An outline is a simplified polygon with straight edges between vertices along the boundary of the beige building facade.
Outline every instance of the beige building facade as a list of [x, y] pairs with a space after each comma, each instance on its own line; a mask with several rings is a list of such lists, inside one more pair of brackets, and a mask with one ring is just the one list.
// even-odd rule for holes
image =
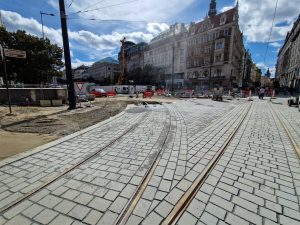
[[300, 28], [300, 15], [299, 15], [293, 26], [292, 30], [287, 34], [285, 42], [283, 46], [279, 51], [277, 63], [276, 68], [276, 78], [279, 82], [281, 87], [295, 88], [299, 89], [300, 85]]
[[198, 87], [199, 89], [206, 90], [215, 87], [222, 87], [226, 89], [241, 87], [243, 79], [241, 72], [244, 50], [242, 34], [239, 28], [238, 19], [238, 5], [234, 8], [219, 14], [216, 11], [216, 1], [212, 0], [210, 5], [209, 16], [199, 23], [191, 23], [188, 34], [187, 43], [187, 50], [186, 73], [189, 84], [193, 87]]

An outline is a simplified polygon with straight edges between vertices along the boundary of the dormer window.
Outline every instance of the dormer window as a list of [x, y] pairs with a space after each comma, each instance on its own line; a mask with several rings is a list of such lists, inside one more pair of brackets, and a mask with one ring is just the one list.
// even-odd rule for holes
[[223, 14], [220, 19], [220, 25], [222, 25], [226, 23], [226, 18], [227, 20], [226, 14]]

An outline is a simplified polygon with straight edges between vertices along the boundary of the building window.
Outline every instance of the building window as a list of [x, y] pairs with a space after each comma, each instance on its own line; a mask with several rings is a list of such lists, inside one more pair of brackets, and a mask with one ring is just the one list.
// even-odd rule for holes
[[222, 41], [217, 41], [216, 44], [216, 49], [223, 49], [224, 47], [224, 42]]
[[221, 17], [220, 21], [220, 25], [222, 25], [226, 23], [226, 14], [223, 14]]
[[215, 57], [215, 62], [222, 62], [222, 54], [217, 54]]
[[205, 46], [204, 51], [206, 53], [210, 53], [211, 51], [211, 46]]

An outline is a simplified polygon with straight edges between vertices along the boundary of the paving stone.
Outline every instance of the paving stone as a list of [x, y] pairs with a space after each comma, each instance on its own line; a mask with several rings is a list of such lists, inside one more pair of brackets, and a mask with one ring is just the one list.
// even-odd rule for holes
[[143, 220], [141, 224], [143, 225], [147, 225], [160, 224], [162, 222], [163, 218], [161, 216], [154, 212], [152, 212], [148, 215], [150, 216], [147, 216], [145, 220]]
[[204, 212], [201, 217], [200, 220], [202, 222], [206, 224], [214, 225], [218, 223], [218, 218], [217, 218], [214, 216], [206, 212]]
[[300, 223], [300, 221], [299, 220], [295, 220], [291, 218], [281, 215], [279, 215], [279, 220], [280, 224], [288, 224], [299, 225]]
[[162, 201], [155, 210], [158, 214], [165, 218], [171, 211], [174, 207], [174, 206], [166, 201]]
[[141, 224], [141, 223], [143, 219], [144, 218], [139, 217], [135, 215], [131, 215], [128, 220], [127, 223], [128, 224], [133, 225], [137, 225]]
[[116, 213], [121, 213], [121, 212], [126, 205], [128, 201], [128, 199], [120, 197], [117, 197], [119, 198], [115, 198], [117, 199], [110, 205], [109, 210]]
[[64, 200], [58, 204], [54, 209], [61, 213], [68, 214], [76, 205], [75, 203], [68, 200]]
[[33, 222], [32, 221], [23, 216], [19, 215], [15, 217], [6, 223], [4, 224], [9, 225], [29, 225]]
[[38, 202], [39, 204], [49, 208], [52, 208], [59, 204], [62, 200], [62, 199], [52, 195], [48, 195], [46, 196]]
[[226, 220], [225, 220], [228, 224], [235, 225], [247, 225], [251, 224], [247, 221], [231, 213], [228, 213], [226, 217]]
[[50, 224], [51, 225], [69, 225], [73, 223], [73, 219], [72, 219], [68, 217], [63, 215], [60, 215], [56, 217]]
[[90, 208], [80, 205], [76, 205], [68, 214], [70, 216], [79, 220], [83, 220], [90, 211]]
[[185, 212], [180, 219], [177, 224], [180, 225], [188, 225], [186, 224], [192, 225], [197, 223], [197, 218], [196, 218], [187, 212]]
[[151, 201], [149, 201], [145, 199], [141, 198], [143, 199], [140, 199], [138, 203], [137, 204], [137, 205], [134, 210], [133, 213], [138, 216], [144, 218], [146, 216], [149, 209], [151, 205]]
[[264, 217], [274, 221], [277, 222], [277, 213], [266, 208], [262, 207], [260, 207], [259, 212], [260, 215]]
[[22, 202], [15, 207], [5, 212], [3, 215], [6, 219], [10, 219], [17, 215], [18, 214], [32, 205], [32, 203], [30, 201], [26, 200], [23, 202]]
[[92, 225], [97, 224], [97, 223], [103, 214], [103, 213], [100, 212], [95, 210], [91, 210], [89, 214], [86, 217], [83, 222], [85, 223], [92, 224]]
[[110, 225], [114, 224], [114, 221], [118, 218], [118, 214], [117, 214], [109, 211], [105, 213], [102, 217], [97, 224], [98, 225]]
[[45, 209], [45, 208], [36, 204], [35, 204], [31, 206], [22, 212], [22, 214], [29, 218], [32, 218], [39, 214], [39, 213]]
[[74, 200], [74, 201], [83, 205], [87, 205], [93, 198], [93, 196], [85, 193], [81, 193], [81, 194], [77, 196]]
[[205, 208], [205, 204], [198, 200], [194, 198], [190, 204], [189, 205], [187, 209], [188, 212], [197, 218], [201, 218], [200, 217]]
[[238, 216], [245, 219], [246, 220], [252, 223], [257, 224], [257, 225], [262, 224], [262, 217], [258, 215], [255, 213], [253, 213], [249, 211], [238, 206], [236, 206], [235, 209], [234, 213]]
[[35, 215], [34, 220], [42, 224], [49, 224], [58, 214], [58, 213], [52, 210], [48, 209], [44, 209], [43, 211], [36, 216]]
[[95, 197], [89, 204], [88, 206], [93, 208], [99, 211], [104, 212], [106, 211], [111, 204], [111, 202], [107, 200], [97, 197]]

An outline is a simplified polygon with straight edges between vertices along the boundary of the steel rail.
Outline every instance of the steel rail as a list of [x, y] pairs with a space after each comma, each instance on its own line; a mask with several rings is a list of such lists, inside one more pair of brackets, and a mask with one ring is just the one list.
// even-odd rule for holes
[[181, 198], [179, 201], [162, 223], [162, 225], [166, 225], [175, 224], [179, 219], [185, 210], [193, 199], [197, 193], [197, 192], [204, 183], [209, 174], [210, 174], [217, 164], [227, 148], [231, 142], [247, 116], [252, 106], [251, 102], [250, 105], [244, 109], [244, 114], [242, 118], [237, 125], [234, 130], [226, 140], [225, 142], [206, 167], [199, 175], [190, 187]]
[[293, 147], [299, 159], [300, 159], [300, 148], [294, 138], [292, 134], [283, 120], [283, 117], [281, 113], [276, 109], [275, 109], [273, 105], [270, 106], [271, 110], [271, 111], [273, 115], [275, 114], [277, 119], [278, 119], [280, 123], [284, 129], [289, 139], [289, 140]]
[[167, 109], [170, 116], [169, 123], [166, 129], [167, 130], [166, 132], [162, 131], [164, 135], [163, 140], [163, 142], [160, 148], [157, 152], [155, 157], [146, 173], [143, 177], [138, 187], [135, 192], [126, 205], [115, 222], [114, 225], [125, 225], [128, 220], [130, 216], [131, 215], [143, 194], [152, 177], [159, 162], [159, 160], [161, 156], [161, 152], [162, 152], [164, 148], [170, 133], [171, 129], [172, 116], [169, 109], [165, 106], [166, 110]]
[[1, 208], [0, 209], [0, 214], [3, 213], [8, 210], [22, 202], [41, 190], [56, 181], [61, 178], [68, 173], [85, 163], [89, 160], [95, 157], [104, 150], [109, 147], [110, 147], [127, 134], [137, 128], [141, 121], [145, 119], [148, 115], [149, 117], [149, 112], [145, 112], [147, 113], [138, 121], [140, 122], [135, 123], [127, 129], [122, 134], [115, 138], [107, 144], [96, 151], [87, 156], [69, 168], [65, 169], [64, 171], [50, 179], [46, 181], [45, 182], [45, 183], [38, 187], [25, 194], [21, 197], [13, 201], [9, 204]]

